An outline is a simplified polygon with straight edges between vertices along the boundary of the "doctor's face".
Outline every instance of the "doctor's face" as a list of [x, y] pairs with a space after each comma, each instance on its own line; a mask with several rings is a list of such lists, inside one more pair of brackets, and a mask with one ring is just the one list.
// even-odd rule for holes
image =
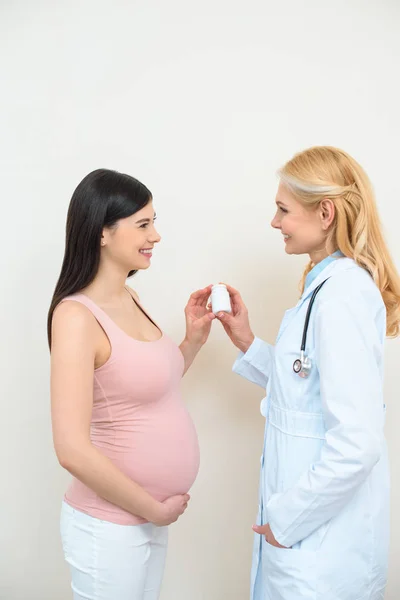
[[322, 226], [320, 206], [311, 208], [306, 207], [296, 199], [289, 189], [282, 183], [280, 183], [276, 198], [277, 211], [271, 223], [272, 227], [281, 231], [285, 245], [285, 249], [288, 254], [309, 254], [314, 263], [319, 261], [318, 256], [326, 253], [326, 231]]

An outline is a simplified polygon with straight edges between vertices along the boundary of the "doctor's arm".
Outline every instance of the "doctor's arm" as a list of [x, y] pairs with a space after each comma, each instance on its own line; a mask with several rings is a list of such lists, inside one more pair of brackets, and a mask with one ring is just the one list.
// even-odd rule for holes
[[304, 539], [315, 530], [338, 514], [351, 499], [356, 491], [366, 479], [380, 458], [383, 435], [383, 398], [381, 374], [375, 353], [379, 356], [381, 350], [375, 323], [363, 300], [355, 302], [354, 297], [326, 301], [319, 306], [315, 316], [316, 365], [319, 371], [322, 408], [326, 429], [326, 439], [318, 461], [305, 472], [293, 487], [282, 493], [273, 495], [267, 506], [267, 518], [273, 534], [278, 542], [284, 546], [290, 547]]
[[265, 388], [270, 375], [274, 351], [274, 347], [260, 339], [255, 337], [250, 326], [248, 312], [247, 308], [237, 290], [227, 285], [231, 300], [232, 313], [218, 313], [217, 316], [234, 345], [240, 350], [240, 354], [233, 367], [234, 372], [244, 377], [250, 381]]

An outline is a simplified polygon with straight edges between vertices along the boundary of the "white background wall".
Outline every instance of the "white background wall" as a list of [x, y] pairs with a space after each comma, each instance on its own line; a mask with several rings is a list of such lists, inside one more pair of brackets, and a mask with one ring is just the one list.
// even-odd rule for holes
[[[59, 505], [68, 479], [53, 455], [49, 411], [49, 361], [45, 333], [46, 312], [61, 264], [66, 210], [73, 190], [84, 175], [98, 167], [116, 168], [140, 178], [153, 192], [163, 238], [148, 272], [139, 274], [134, 283], [145, 305], [177, 342], [183, 337], [183, 309], [190, 292], [211, 282], [225, 280], [240, 289], [249, 309], [256, 334], [273, 342], [284, 309], [296, 303], [298, 282], [305, 259], [286, 257], [280, 235], [268, 227], [274, 211], [275, 170], [296, 151], [314, 144], [338, 145], [351, 153], [365, 166], [374, 183], [389, 244], [400, 269], [399, 207], [399, 115], [400, 3], [396, 0], [279, 0], [125, 1], [0, 0], [0, 56], [1, 66], [0, 126], [1, 361], [0, 504], [0, 599], [5, 600], [67, 600], [70, 596], [68, 576], [62, 557], [58, 532]], [[201, 440], [202, 464], [188, 514], [173, 528], [162, 600], [246, 600], [247, 595], [263, 423], [258, 406], [264, 392], [229, 372], [236, 352], [216, 322], [209, 343], [184, 380], [184, 392]], [[399, 599], [400, 503], [399, 378], [400, 344], [388, 342], [386, 370], [387, 430], [393, 477], [392, 543], [387, 600]]]

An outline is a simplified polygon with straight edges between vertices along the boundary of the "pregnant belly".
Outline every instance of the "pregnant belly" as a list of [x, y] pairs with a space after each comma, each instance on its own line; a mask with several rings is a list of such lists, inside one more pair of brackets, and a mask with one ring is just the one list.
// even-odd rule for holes
[[173, 495], [187, 493], [195, 481], [199, 468], [199, 448], [197, 435], [193, 422], [182, 402], [171, 403], [165, 410], [159, 410], [138, 415], [131, 422], [118, 425], [113, 431], [112, 441], [109, 436], [105, 437], [103, 432], [92, 430], [92, 440], [102, 453], [107, 455], [118, 468], [152, 495], [157, 500], [162, 501]]

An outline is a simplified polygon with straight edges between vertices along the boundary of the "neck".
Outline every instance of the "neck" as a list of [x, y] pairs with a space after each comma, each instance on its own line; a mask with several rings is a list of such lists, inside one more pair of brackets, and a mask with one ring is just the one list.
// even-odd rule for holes
[[119, 304], [126, 294], [124, 290], [128, 273], [121, 269], [116, 268], [115, 265], [107, 264], [101, 262], [95, 278], [91, 284], [85, 288], [84, 293], [100, 304], [107, 305]]
[[313, 252], [309, 254], [311, 262], [315, 265], [319, 263], [323, 260], [328, 256], [329, 256], [328, 252], [324, 251], [325, 252]]
[[331, 247], [328, 248], [324, 246], [324, 248], [318, 249], [315, 250], [309, 253], [309, 255], [311, 262], [315, 265], [317, 264], [329, 256], [331, 256], [334, 252], [338, 250], [337, 248]]

